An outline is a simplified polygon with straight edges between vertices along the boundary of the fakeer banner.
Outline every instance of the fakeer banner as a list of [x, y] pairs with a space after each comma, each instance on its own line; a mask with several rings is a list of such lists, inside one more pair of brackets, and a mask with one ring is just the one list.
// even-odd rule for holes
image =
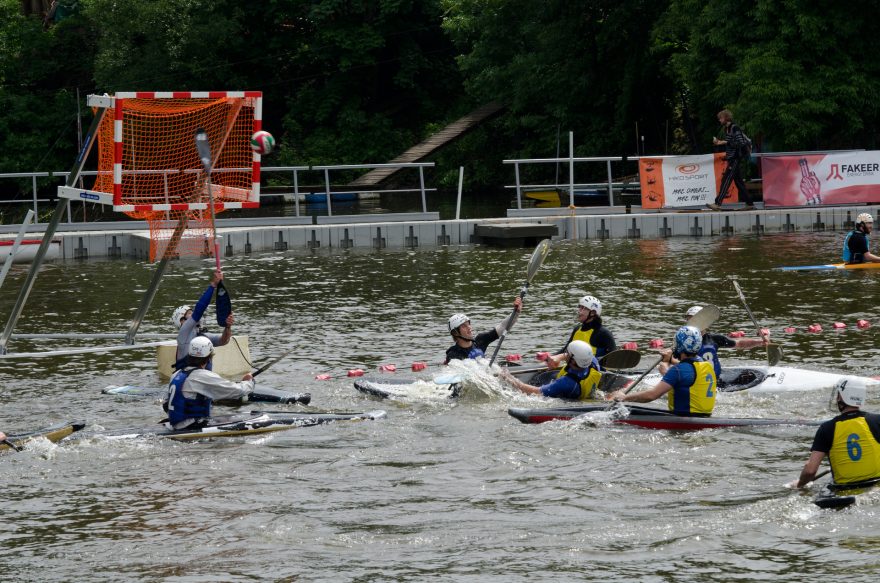
[[[643, 208], [650, 209], [688, 207], [701, 207], [713, 202], [718, 192], [725, 163], [721, 160], [723, 153], [701, 155], [654, 158], [640, 158], [639, 168]], [[725, 203], [738, 201], [735, 185], [731, 185], [729, 192], [730, 198], [725, 199]]]
[[763, 195], [765, 206], [797, 206], [830, 205], [845, 203], [865, 203], [880, 202], [880, 151], [864, 151], [858, 152], [819, 154], [795, 156], [766, 156], [762, 160]]

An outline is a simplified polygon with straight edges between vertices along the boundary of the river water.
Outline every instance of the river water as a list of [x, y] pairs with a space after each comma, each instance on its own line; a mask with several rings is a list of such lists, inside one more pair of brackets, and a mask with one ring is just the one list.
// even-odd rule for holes
[[[42, 442], [0, 458], [0, 581], [500, 581], [523, 580], [681, 581], [874, 579], [880, 546], [879, 495], [867, 495], [858, 506], [839, 512], [818, 510], [809, 495], [786, 490], [808, 456], [812, 427], [722, 429], [686, 434], [574, 423], [521, 424], [506, 414], [509, 406], [549, 407], [547, 400], [515, 394], [484, 378], [456, 402], [382, 402], [354, 391], [346, 370], [427, 361], [435, 373], [449, 343], [445, 321], [452, 312], [466, 311], [479, 331], [504, 318], [524, 278], [531, 249], [452, 248], [432, 250], [329, 251], [241, 256], [223, 261], [241, 332], [249, 333], [256, 363], [296, 345], [298, 350], [257, 379], [268, 386], [312, 393], [312, 410], [387, 410], [386, 420], [300, 428], [259, 437], [185, 443], [148, 439], [112, 442], [96, 437], [58, 446]], [[836, 256], [840, 234], [794, 234], [763, 237], [557, 243], [529, 289], [523, 315], [505, 342], [501, 354], [520, 353], [529, 364], [538, 350], [559, 349], [574, 322], [576, 300], [587, 292], [602, 299], [605, 322], [620, 342], [636, 341], [649, 361], [648, 340], [672, 335], [690, 304], [712, 302], [723, 309], [715, 331], [752, 330], [728, 278], [737, 275], [756, 315], [784, 345], [786, 366], [880, 375], [877, 328], [855, 329], [857, 318], [876, 319], [877, 276], [869, 273], [782, 273], [772, 266], [824, 262]], [[151, 350], [24, 361], [0, 360], [1, 428], [12, 433], [76, 417], [88, 421], [87, 431], [151, 424], [162, 416], [156, 402], [100, 395], [106, 384], [161, 384]], [[54, 263], [44, 267], [16, 332], [122, 332], [149, 282], [153, 266], [129, 260]], [[828, 390], [775, 395], [719, 394], [716, 412], [729, 416], [828, 418]], [[209, 279], [212, 260], [191, 260], [172, 265], [141, 330], [169, 333], [168, 317], [176, 304], [194, 301]], [[18, 265], [0, 291], [0, 316], [4, 323], [26, 271]], [[48, 343], [12, 341], [13, 351], [50, 348]], [[724, 354], [725, 361], [760, 361], [760, 353]], [[821, 323], [827, 331], [808, 335], [804, 327]], [[844, 331], [830, 331], [835, 320], [849, 324]], [[320, 372], [334, 375], [331, 381], [314, 380]]]

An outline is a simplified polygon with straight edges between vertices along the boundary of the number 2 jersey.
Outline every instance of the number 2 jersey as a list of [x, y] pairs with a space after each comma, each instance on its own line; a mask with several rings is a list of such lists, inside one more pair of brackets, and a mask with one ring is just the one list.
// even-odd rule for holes
[[714, 407], [717, 388], [717, 379], [715, 375], [713, 363], [705, 362], [698, 357], [693, 359], [687, 359], [670, 368], [663, 377], [662, 381], [672, 386], [672, 390], [667, 393], [668, 405], [669, 410], [680, 415], [700, 415], [707, 416], [711, 414]]
[[828, 455], [835, 483], [842, 484], [855, 483], [880, 477], [880, 423], [880, 415], [851, 410], [823, 423], [818, 429], [811, 449]]

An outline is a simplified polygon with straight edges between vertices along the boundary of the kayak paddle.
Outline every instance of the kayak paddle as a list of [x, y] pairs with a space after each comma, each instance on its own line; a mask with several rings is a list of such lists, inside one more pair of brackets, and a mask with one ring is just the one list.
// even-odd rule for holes
[[[527, 272], [527, 278], [520, 292], [520, 297], [521, 301], [525, 297], [530, 283], [537, 271], [541, 266], [550, 250], [550, 243], [549, 239], [544, 239], [536, 247], [530, 259]], [[490, 369], [500, 350], [502, 344], [510, 327], [509, 323], [502, 332], [499, 338], [498, 343], [489, 363]], [[516, 309], [514, 309], [511, 315], [511, 320], [516, 314]]]
[[598, 360], [603, 369], [617, 370], [633, 368], [639, 364], [641, 357], [640, 353], [635, 350], [623, 349], [619, 349], [608, 353]]
[[[743, 292], [737, 281], [734, 278], [733, 283], [734, 287], [745, 309], [753, 323], [756, 329], [756, 332], [759, 337], [761, 336], [761, 328], [749, 307]], [[782, 353], [781, 348], [777, 345], [772, 345], [768, 344], [766, 347], [767, 359], [769, 366], [775, 366], [781, 359]]]
[[22, 448], [7, 439], [3, 439], [0, 443], [6, 445], [13, 450], [17, 452], [21, 452]]
[[[720, 310], [717, 306], [711, 305], [706, 305], [696, 314], [689, 319], [687, 325], [695, 327], [702, 332], [713, 324], [720, 316]], [[663, 358], [662, 356], [655, 361], [647, 371], [646, 371], [633, 383], [623, 391], [624, 395], [628, 394], [634, 388], [651, 372], [662, 362]], [[607, 408], [610, 409], [619, 403], [615, 402]]]
[[251, 374], [254, 378], [276, 363], [284, 358], [288, 356], [298, 348], [294, 347], [278, 356], [269, 360], [259, 368]]

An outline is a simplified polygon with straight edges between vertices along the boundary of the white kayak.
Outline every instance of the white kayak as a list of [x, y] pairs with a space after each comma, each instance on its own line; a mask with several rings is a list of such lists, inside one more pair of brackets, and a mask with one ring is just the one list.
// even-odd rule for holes
[[[825, 372], [789, 367], [760, 365], [723, 366], [719, 387], [719, 392], [730, 392], [747, 391], [751, 393], [763, 393], [819, 390], [832, 388], [841, 377], [850, 375], [843, 375], [839, 373]], [[649, 388], [661, 380], [662, 375], [653, 372], [642, 381], [641, 386]], [[880, 378], [861, 377], [870, 388], [880, 388]], [[640, 375], [628, 374], [627, 378], [636, 379]]]

